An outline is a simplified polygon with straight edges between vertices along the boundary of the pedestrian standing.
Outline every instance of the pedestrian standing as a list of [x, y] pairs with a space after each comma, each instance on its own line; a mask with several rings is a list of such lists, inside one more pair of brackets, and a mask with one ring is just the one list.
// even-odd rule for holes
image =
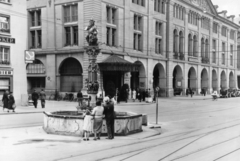
[[136, 98], [136, 92], [134, 88], [133, 90], [133, 102], [135, 102]]
[[104, 113], [106, 121], [107, 129], [108, 137], [105, 139], [114, 139], [114, 124], [115, 118], [114, 105], [111, 99], [108, 98], [110, 97], [105, 97], [104, 100]]
[[15, 100], [13, 96], [13, 94], [14, 93], [10, 92], [8, 98], [8, 113], [9, 111], [9, 110], [13, 110], [14, 113], [15, 111], [16, 105], [15, 104]]
[[8, 97], [9, 93], [8, 90], [6, 90], [3, 95], [2, 99], [3, 107], [3, 112], [5, 108], [8, 108]]
[[87, 109], [86, 110], [83, 116], [84, 116], [83, 128], [84, 134], [84, 138], [83, 140], [85, 141], [89, 141], [89, 136], [92, 130], [92, 121], [91, 123], [92, 118], [90, 109], [89, 108]]
[[78, 104], [81, 108], [83, 99], [83, 95], [80, 89], [78, 93], [77, 94]]
[[45, 103], [46, 95], [44, 91], [44, 89], [42, 89], [40, 93], [40, 97], [41, 103], [42, 108], [45, 108]]
[[101, 102], [99, 99], [96, 103], [96, 107], [93, 109], [92, 113], [93, 119], [94, 117], [93, 122], [93, 126], [94, 138], [95, 142], [96, 140], [100, 140], [101, 133], [102, 131], [103, 117], [103, 113], [104, 109], [102, 105], [101, 107]]
[[33, 103], [35, 108], [37, 108], [38, 100], [39, 96], [37, 92], [36, 91], [35, 89], [33, 93], [32, 92], [32, 97]]

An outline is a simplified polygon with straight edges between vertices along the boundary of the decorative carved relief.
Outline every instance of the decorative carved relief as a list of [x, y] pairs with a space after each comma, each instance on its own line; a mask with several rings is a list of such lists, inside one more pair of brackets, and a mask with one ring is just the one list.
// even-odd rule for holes
[[207, 1], [205, 0], [183, 0], [190, 3], [194, 5], [199, 7], [200, 8], [201, 8], [206, 11], [210, 12], [210, 8]]

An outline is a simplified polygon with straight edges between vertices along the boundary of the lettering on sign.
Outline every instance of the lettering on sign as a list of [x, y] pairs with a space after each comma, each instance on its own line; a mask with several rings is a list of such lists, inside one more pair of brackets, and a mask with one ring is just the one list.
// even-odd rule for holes
[[13, 43], [15, 43], [15, 38], [10, 38], [4, 37], [0, 37], [0, 42], [11, 43], [15, 44]]
[[6, 71], [0, 70], [0, 75], [13, 75], [13, 71]]
[[199, 62], [198, 58], [195, 58], [189, 57], [189, 61], [193, 62], [197, 62], [198, 63]]

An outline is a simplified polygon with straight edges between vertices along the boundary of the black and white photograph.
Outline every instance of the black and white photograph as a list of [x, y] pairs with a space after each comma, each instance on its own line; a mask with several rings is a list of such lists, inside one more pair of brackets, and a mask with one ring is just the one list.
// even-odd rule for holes
[[240, 161], [240, 0], [86, 0], [0, 0], [0, 100], [0, 154], [0, 161]]

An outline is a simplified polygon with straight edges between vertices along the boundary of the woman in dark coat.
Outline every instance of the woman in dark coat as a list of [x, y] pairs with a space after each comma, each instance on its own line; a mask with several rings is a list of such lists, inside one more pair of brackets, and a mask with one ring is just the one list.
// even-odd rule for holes
[[11, 91], [9, 95], [8, 106], [8, 113], [9, 111], [9, 110], [13, 110], [13, 112], [15, 112], [15, 108], [13, 108], [13, 104], [15, 104], [15, 100], [12, 94], [12, 93]]
[[3, 95], [2, 99], [3, 105], [3, 110], [6, 108], [8, 108], [8, 94], [9, 94], [8, 90], [6, 90]]

